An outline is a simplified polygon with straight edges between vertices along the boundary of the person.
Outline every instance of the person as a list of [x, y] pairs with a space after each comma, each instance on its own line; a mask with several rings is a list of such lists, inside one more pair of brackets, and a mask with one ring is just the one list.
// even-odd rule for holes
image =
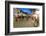
[[16, 21], [19, 21], [20, 19], [20, 15], [19, 17], [20, 11], [17, 7], [15, 10], [15, 17]]
[[39, 22], [39, 13], [35, 10], [33, 10], [32, 15], [32, 19], [34, 22], [33, 21], [34, 25], [34, 27], [35, 25], [36, 27]]

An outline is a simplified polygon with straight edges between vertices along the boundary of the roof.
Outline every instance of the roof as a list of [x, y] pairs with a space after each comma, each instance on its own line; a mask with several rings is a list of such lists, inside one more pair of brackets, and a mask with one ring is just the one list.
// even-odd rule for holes
[[32, 14], [32, 10], [36, 10], [37, 9], [33, 9], [25, 8], [19, 8], [19, 11], [20, 9], [22, 13], [28, 14]]

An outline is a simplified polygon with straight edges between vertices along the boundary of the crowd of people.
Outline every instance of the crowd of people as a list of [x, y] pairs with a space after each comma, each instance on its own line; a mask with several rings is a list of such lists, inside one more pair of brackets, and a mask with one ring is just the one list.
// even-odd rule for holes
[[[16, 9], [15, 13], [16, 11], [15, 16], [16, 22], [18, 22], [24, 20], [29, 21], [29, 19], [30, 19], [34, 20], [33, 21], [34, 24], [36, 21], [36, 25], [38, 23], [39, 25], [39, 13], [38, 15], [34, 9], [32, 12], [32, 14], [25, 14], [19, 11], [21, 10], [17, 9]], [[31, 20], [30, 20], [30, 21], [31, 21]]]

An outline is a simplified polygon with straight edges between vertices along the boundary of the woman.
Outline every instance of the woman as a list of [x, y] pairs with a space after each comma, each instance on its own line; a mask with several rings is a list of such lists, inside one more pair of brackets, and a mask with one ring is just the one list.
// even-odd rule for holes
[[32, 15], [32, 19], [34, 24], [34, 26], [38, 26], [39, 22], [39, 12], [35, 10], [34, 10]]

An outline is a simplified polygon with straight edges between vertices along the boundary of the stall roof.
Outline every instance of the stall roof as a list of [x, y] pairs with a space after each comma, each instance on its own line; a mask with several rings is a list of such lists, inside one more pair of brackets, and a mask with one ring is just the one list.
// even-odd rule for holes
[[35, 10], [36, 12], [36, 9], [32, 9], [26, 8], [19, 8], [19, 11], [20, 9], [22, 13], [28, 14], [32, 14], [32, 11]]

